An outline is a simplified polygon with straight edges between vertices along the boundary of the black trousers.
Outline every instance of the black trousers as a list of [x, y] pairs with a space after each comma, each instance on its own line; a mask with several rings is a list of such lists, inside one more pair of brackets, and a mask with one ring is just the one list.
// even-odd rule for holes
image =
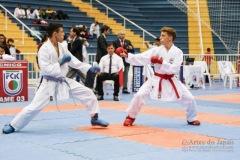
[[103, 90], [103, 81], [108, 80], [113, 80], [114, 82], [114, 94], [112, 95], [117, 96], [118, 96], [119, 92], [119, 75], [115, 73], [114, 73], [110, 75], [107, 73], [101, 73], [101, 74], [97, 76], [97, 83], [96, 88], [98, 92], [98, 95], [102, 95], [102, 96], [104, 95]]

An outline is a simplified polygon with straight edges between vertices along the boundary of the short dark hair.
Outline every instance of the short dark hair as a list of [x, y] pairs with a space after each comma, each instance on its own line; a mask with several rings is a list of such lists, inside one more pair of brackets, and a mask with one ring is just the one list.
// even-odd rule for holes
[[158, 37], [154, 39], [156, 40], [154, 41], [160, 41], [160, 38]]
[[14, 43], [14, 40], [11, 38], [10, 37], [7, 41], [7, 43], [12, 42]]
[[58, 32], [60, 28], [63, 28], [63, 25], [60, 23], [49, 23], [48, 28], [47, 26], [47, 31], [48, 37], [52, 37], [53, 32]]
[[103, 25], [101, 29], [101, 33], [104, 33], [105, 29], [106, 31], [110, 29], [110, 27], [106, 25]]
[[75, 32], [78, 37], [80, 34], [80, 29], [78, 27], [74, 26], [70, 29], [74, 30], [72, 31]]
[[108, 42], [107, 45], [107, 47], [112, 46], [115, 48], [114, 44], [112, 42]]
[[212, 50], [209, 48], [207, 48], [207, 51], [210, 52]]

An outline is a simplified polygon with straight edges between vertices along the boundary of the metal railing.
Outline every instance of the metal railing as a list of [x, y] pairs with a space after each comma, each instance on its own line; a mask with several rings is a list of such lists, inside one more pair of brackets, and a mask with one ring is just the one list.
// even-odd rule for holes
[[[217, 62], [220, 61], [231, 61], [236, 71], [239, 69], [238, 60], [240, 59], [240, 55], [238, 54], [213, 54], [212, 57], [213, 58], [211, 62], [210, 70], [210, 74], [214, 76], [214, 78], [219, 79], [220, 75]], [[25, 56], [29, 56], [28, 59], [30, 59], [29, 62], [30, 63], [32, 64], [33, 69], [29, 71], [29, 84], [33, 84], [36, 83], [39, 77], [39, 70], [34, 60], [36, 58], [36, 54], [34, 53], [27, 53], [23, 55]], [[184, 65], [187, 58], [194, 58], [195, 61], [202, 61], [204, 56], [205, 55], [198, 54], [194, 54], [188, 55], [190, 54], [185, 54], [183, 55]], [[96, 54], [94, 53], [88, 53], [88, 56], [87, 61], [89, 64], [93, 64], [95, 61]], [[31, 66], [30, 64], [29, 66]], [[31, 60], [32, 59], [32, 62]]]
[[[123, 19], [123, 21], [124, 31], [126, 28], [126, 21], [133, 25], [137, 28], [142, 31], [143, 43], [143, 47], [145, 44], [145, 34], [147, 34], [155, 39], [157, 37], [155, 36], [149, 32], [138, 25], [127, 18], [114, 10], [108, 6], [104, 4], [98, 0], [94, 0], [98, 3], [106, 8], [106, 16], [109, 17], [109, 10], [111, 11]], [[92, 10], [92, 5], [93, 7], [92, 0], [90, 0], [91, 8], [91, 12]], [[108, 18], [107, 19], [108, 21]]]
[[13, 15], [10, 11], [0, 4], [0, 7], [4, 10], [5, 14], [4, 12], [5, 16], [5, 30], [9, 29], [8, 28], [8, 15], [10, 15], [19, 22], [22, 26], [22, 45], [24, 45], [25, 41], [24, 43], [25, 33], [25, 27], [29, 32], [30, 30], [30, 33], [37, 37], [39, 40], [40, 41], [41, 41], [41, 37], [40, 37], [32, 30], [27, 26], [19, 19]]

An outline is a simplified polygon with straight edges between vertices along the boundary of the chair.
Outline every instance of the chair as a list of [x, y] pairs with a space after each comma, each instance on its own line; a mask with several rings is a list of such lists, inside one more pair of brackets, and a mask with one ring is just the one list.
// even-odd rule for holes
[[[105, 96], [109, 95], [113, 95], [114, 89], [114, 81], [112, 80], [106, 80], [104, 81], [103, 82], [103, 91]], [[123, 70], [122, 68], [119, 72], [119, 85], [120, 89], [119, 90], [121, 91], [123, 86]], [[119, 92], [119, 95], [118, 96], [120, 100], [120, 96], [121, 92]]]
[[211, 82], [211, 78], [207, 65], [208, 64], [204, 61], [194, 61], [194, 65], [198, 65], [202, 67], [201, 68], [202, 75], [207, 76], [208, 76], [209, 82], [210, 87], [212, 85]]
[[114, 85], [114, 81], [112, 80], [107, 80], [103, 81], [103, 87], [104, 97], [106, 97], [108, 95], [113, 95]]
[[218, 67], [220, 74], [221, 77], [224, 81], [224, 87], [225, 87], [227, 82], [227, 78], [229, 78], [229, 88], [232, 89], [232, 84], [234, 80], [236, 85], [237, 84], [236, 82], [236, 78], [240, 78], [240, 74], [237, 74], [234, 68], [232, 63], [227, 61], [218, 61]]

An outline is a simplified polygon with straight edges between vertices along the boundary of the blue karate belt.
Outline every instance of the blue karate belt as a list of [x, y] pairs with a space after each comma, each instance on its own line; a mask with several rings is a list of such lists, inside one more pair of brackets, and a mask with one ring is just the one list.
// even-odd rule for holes
[[[44, 78], [48, 80], [56, 82], [57, 84], [60, 83], [60, 84], [64, 82], [65, 83], [67, 84], [70, 89], [70, 93], [74, 103], [76, 105], [73, 95], [71, 88], [69, 84], [64, 77], [60, 77], [58, 78], [47, 75], [43, 75], [43, 79]], [[54, 96], [56, 101], [56, 105], [59, 112], [60, 111], [57, 103], [57, 87], [55, 87], [55, 92]], [[50, 98], [51, 100], [51, 97]]]

